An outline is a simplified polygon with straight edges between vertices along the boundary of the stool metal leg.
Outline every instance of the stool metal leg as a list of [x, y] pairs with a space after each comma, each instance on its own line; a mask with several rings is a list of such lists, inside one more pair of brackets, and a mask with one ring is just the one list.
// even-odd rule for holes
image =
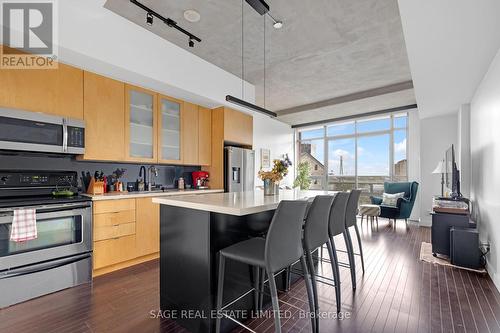
[[316, 327], [319, 327], [319, 302], [318, 297], [317, 284], [315, 272], [314, 265], [310, 251], [309, 250], [305, 252], [306, 257], [306, 261], [311, 279], [312, 289], [313, 295], [315, 319], [315, 323]]
[[[305, 256], [302, 256], [300, 260], [303, 273], [304, 273], [304, 281], [305, 281], [308, 298], [309, 303], [309, 307], [311, 314], [316, 313], [316, 309], [314, 303], [313, 295], [313, 291], [311, 283], [311, 276], [308, 270], [306, 261]], [[311, 323], [312, 331], [315, 332], [319, 332], [319, 327], [320, 326], [316, 326], [316, 324], [315, 317], [311, 316]], [[319, 321], [318, 320], [318, 325], [319, 325]]]
[[361, 260], [362, 266], [362, 270], [364, 274], [365, 272], [365, 270], [364, 259], [362, 246], [360, 233], [358, 228], [357, 225], [354, 225], [357, 237], [359, 248]]
[[354, 252], [352, 244], [352, 240], [348, 229], [346, 229], [343, 234], [345, 242], [347, 249], [348, 256], [350, 269], [352, 286], [353, 290], [357, 289], [356, 288], [356, 276], [355, 263]]
[[260, 292], [259, 294], [260, 288], [260, 269], [257, 265], [253, 267], [254, 273], [254, 312], [257, 313], [259, 312], [260, 296]]
[[268, 271], [267, 272], [267, 273], [269, 277], [269, 285], [272, 303], [274, 315], [275, 331], [277, 333], [281, 333], [281, 323], [279, 310], [279, 306], [277, 290], [275, 281], [272, 272]]
[[330, 257], [330, 261], [332, 266], [332, 270], [335, 282], [336, 295], [337, 313], [339, 313], [341, 309], [341, 298], [340, 277], [340, 273], [338, 263], [338, 258], [336, 252], [335, 245], [333, 241], [333, 237], [330, 237], [330, 238], [327, 244]]
[[285, 280], [286, 278], [285, 287], [285, 291], [289, 292], [291, 285], [291, 266], [289, 266], [286, 268], [285, 275]]
[[219, 254], [219, 264], [218, 277], [217, 296], [216, 311], [217, 309], [216, 322], [216, 333], [220, 333], [221, 325], [221, 316], [220, 312], [222, 308], [223, 296], [224, 272], [225, 274], [225, 258], [223, 255]]
[[260, 289], [259, 296], [260, 294], [259, 305], [259, 311], [262, 311], [263, 309], [264, 288], [264, 284], [266, 271], [264, 269], [260, 269], [259, 280], [259, 285]]

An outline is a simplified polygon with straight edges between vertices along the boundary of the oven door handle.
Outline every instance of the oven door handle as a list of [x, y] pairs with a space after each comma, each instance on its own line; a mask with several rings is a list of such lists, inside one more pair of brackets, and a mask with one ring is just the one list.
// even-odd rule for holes
[[[3, 217], [8, 216], [12, 217], [12, 214], [4, 214], [7, 213], [12, 213], [16, 209], [24, 209], [22, 208], [31, 209], [36, 209], [36, 213], [39, 214], [55, 212], [66, 211], [70, 211], [80, 209], [86, 209], [91, 207], [91, 202], [83, 202], [81, 203], [76, 203], [56, 205], [29, 206], [22, 207], [8, 208], [0, 208], [0, 219]], [[0, 225], [2, 222], [0, 221]]]
[[91, 257], [91, 253], [86, 253], [78, 255], [69, 257], [50, 261], [18, 268], [6, 270], [0, 272], [0, 279], [2, 279], [29, 274], [47, 270], [59, 267], [73, 263], [81, 260], [86, 259]]

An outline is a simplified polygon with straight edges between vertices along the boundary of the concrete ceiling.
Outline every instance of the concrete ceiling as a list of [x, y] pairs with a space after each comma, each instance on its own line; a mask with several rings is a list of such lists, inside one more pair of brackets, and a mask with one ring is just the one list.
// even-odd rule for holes
[[399, 4], [406, 43], [420, 116], [424, 118], [441, 115], [457, 111], [461, 104], [469, 103], [500, 47], [500, 20], [498, 16], [500, 12], [500, 0], [483, 0], [479, 1], [463, 0], [418, 1], [412, 0], [399, 0]]
[[[284, 27], [279, 30], [273, 29], [271, 19], [260, 16], [245, 2], [243, 6], [244, 54], [244, 69], [242, 74], [242, 5], [240, 1], [217, 0], [139, 0], [143, 4], [176, 21], [182, 27], [200, 37], [203, 42], [189, 49], [187, 37], [156, 20], [152, 27], [145, 24], [145, 12], [126, 0], [108, 0], [104, 7], [233, 74], [238, 75], [256, 86], [256, 103], [280, 114], [279, 110], [287, 109], [411, 80], [410, 72], [397, 0], [317, 0], [313, 1], [293, 0], [269, 0], [272, 16], [284, 21]], [[383, 97], [371, 104], [373, 97], [363, 98], [356, 110], [351, 112], [361, 113], [414, 103], [413, 89], [388, 95], [385, 102]], [[291, 124], [303, 122], [334, 118], [342, 107], [341, 105], [299, 112], [293, 115], [289, 111], [278, 118]], [[185, 9], [196, 9], [201, 15], [201, 21], [192, 24], [182, 17]], [[264, 21], [266, 25], [266, 64], [265, 105], [264, 99]]]

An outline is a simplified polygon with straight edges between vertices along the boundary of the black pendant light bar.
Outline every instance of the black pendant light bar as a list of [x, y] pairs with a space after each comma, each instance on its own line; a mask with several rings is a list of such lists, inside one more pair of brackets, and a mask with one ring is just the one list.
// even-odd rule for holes
[[168, 26], [174, 28], [189, 37], [189, 46], [191, 47], [195, 46], [193, 41], [201, 42], [202, 40], [198, 37], [194, 35], [186, 30], [182, 28], [173, 20], [169, 18], [166, 18], [139, 2], [135, 0], [130, 0], [130, 2], [147, 12], [147, 21], [148, 25], [152, 25], [153, 21], [153, 16], [164, 22]]
[[261, 15], [263, 15], [269, 12], [270, 8], [268, 4], [263, 0], [246, 0], [247, 3], [257, 12]]
[[276, 113], [263, 108], [245, 101], [235, 97], [231, 95], [227, 95], [226, 97], [226, 101], [236, 104], [255, 111], [265, 114], [272, 117], [277, 117]]

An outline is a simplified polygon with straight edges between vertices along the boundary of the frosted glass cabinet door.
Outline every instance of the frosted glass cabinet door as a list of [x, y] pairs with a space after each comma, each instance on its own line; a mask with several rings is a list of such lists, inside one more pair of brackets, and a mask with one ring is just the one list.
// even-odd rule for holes
[[129, 90], [129, 98], [130, 102], [129, 107], [129, 156], [135, 158], [154, 159], [154, 96], [145, 92], [134, 90]]
[[160, 148], [159, 146], [160, 154], [160, 160], [167, 161], [181, 161], [181, 135], [180, 131], [181, 127], [181, 102], [175, 100], [162, 97], [160, 100], [160, 122], [161, 126], [160, 129]]

